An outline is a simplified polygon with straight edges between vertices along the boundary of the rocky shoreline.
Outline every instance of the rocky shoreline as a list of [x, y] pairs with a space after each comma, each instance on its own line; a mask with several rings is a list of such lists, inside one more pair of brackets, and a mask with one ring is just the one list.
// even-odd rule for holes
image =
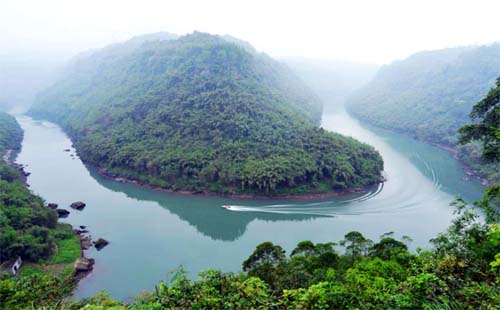
[[14, 157], [16, 156], [17, 152], [16, 150], [8, 149], [2, 158], [5, 163], [19, 171], [20, 176], [23, 183], [29, 188], [29, 184], [27, 184], [27, 178], [30, 174], [31, 173], [25, 171], [25, 166], [21, 164], [19, 164], [14, 161]]
[[[93, 271], [94, 259], [86, 257], [84, 251], [88, 249], [92, 246], [90, 235], [86, 235], [87, 231], [84, 226], [80, 226], [81, 229], [73, 229], [74, 233], [80, 238], [80, 257], [74, 262], [73, 269], [73, 280], [77, 283]], [[24, 169], [28, 166], [14, 162], [15, 155], [15, 151], [11, 150], [7, 150], [2, 159], [6, 163], [10, 166], [19, 171], [19, 174], [23, 183], [26, 187], [30, 187], [27, 181], [27, 177], [31, 174]], [[45, 206], [57, 212], [59, 218], [65, 218], [71, 213], [65, 209], [60, 209], [56, 203], [49, 203]], [[77, 210], [82, 210], [85, 205], [81, 202], [76, 202], [70, 206]]]
[[435, 146], [448, 152], [452, 154], [455, 160], [459, 161], [462, 164], [464, 172], [467, 176], [463, 178], [466, 182], [471, 180], [471, 178], [475, 178], [479, 180], [480, 181], [482, 185], [486, 187], [490, 185], [490, 183], [488, 179], [483, 176], [471, 167], [462, 159], [458, 156], [459, 151], [455, 148], [451, 146], [433, 143], [431, 145]]
[[373, 123], [368, 119], [361, 116], [355, 113], [348, 112], [355, 118], [374, 127], [382, 129], [391, 132], [403, 135], [415, 140], [437, 147], [446, 151], [452, 154], [454, 158], [462, 164], [464, 172], [468, 176], [463, 179], [466, 181], [470, 181], [471, 178], [476, 178], [486, 187], [491, 185], [488, 179], [486, 178], [477, 171], [471, 167], [462, 159], [458, 157], [458, 151], [455, 147], [448, 145], [437, 143], [432, 141], [428, 139], [421, 139], [417, 137], [414, 133], [407, 131], [378, 124]]
[[210, 197], [211, 196], [228, 198], [233, 199], [257, 199], [261, 200], [274, 199], [282, 199], [289, 200], [287, 199], [304, 200], [323, 199], [350, 194], [358, 193], [362, 193], [368, 190], [369, 187], [388, 181], [383, 177], [381, 177], [380, 181], [377, 183], [358, 188], [354, 188], [345, 190], [314, 193], [294, 194], [272, 195], [267, 195], [248, 193], [222, 193], [206, 191], [180, 190], [174, 190], [158, 186], [154, 186], [140, 181], [117, 176], [109, 173], [103, 168], [94, 168], [101, 177], [121, 183], [125, 183], [132, 184], [152, 190], [166, 193], [184, 195], [198, 195]]

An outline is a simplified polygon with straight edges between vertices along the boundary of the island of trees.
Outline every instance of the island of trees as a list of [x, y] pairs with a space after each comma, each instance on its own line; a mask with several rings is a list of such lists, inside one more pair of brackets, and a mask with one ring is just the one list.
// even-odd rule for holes
[[29, 113], [35, 117], [48, 119], [61, 125], [72, 138], [83, 161], [98, 168], [102, 173], [172, 190], [204, 191], [228, 194], [252, 194], [279, 195], [347, 191], [380, 182], [383, 163], [379, 154], [372, 147], [349, 138], [318, 128], [322, 110], [321, 102], [285, 65], [257, 52], [248, 44], [233, 38], [194, 33], [177, 39], [165, 33], [136, 38], [124, 43], [111, 46], [75, 59], [57, 83], [39, 96]]

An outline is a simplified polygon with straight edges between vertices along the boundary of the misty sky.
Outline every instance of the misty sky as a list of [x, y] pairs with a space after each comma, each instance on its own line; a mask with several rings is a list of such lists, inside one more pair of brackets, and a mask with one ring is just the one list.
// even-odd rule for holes
[[116, 0], [31, 0], [0, 0], [0, 54], [10, 54], [35, 51], [41, 55], [67, 55], [127, 39], [134, 35], [162, 31], [184, 34], [196, 30], [218, 34], [229, 34], [249, 42], [259, 50], [276, 57], [300, 56], [309, 58], [342, 59], [368, 63], [387, 63], [395, 59], [400, 59], [418, 51], [463, 45], [484, 44], [500, 41], [500, 0], [478, 0], [471, 1], [447, 0], [391, 1], [387, 0], [299, 1], [259, 1], [218, 0], [198, 1], [184, 0], [174, 1], [146, 0], [138, 1]]

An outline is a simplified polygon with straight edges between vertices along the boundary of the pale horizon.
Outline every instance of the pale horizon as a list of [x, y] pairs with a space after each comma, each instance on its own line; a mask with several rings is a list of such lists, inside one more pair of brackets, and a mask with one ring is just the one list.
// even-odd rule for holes
[[179, 3], [153, 0], [145, 1], [70, 1], [55, 0], [41, 1], [20, 0], [0, 3], [0, 47], [3, 54], [35, 54], [43, 56], [65, 57], [125, 40], [138, 35], [163, 31], [182, 35], [197, 31], [221, 35], [228, 34], [250, 43], [258, 50], [276, 58], [302, 57], [312, 59], [339, 60], [371, 64], [384, 64], [407, 57], [421, 51], [463, 46], [491, 44], [500, 41], [500, 29], [497, 24], [496, 12], [500, 11], [500, 3], [488, 0], [471, 1], [429, 1], [407, 2], [387, 0], [374, 2], [370, 1], [331, 2], [321, 1], [274, 1], [270, 3], [263, 1], [244, 2], [227, 0], [206, 2], [189, 0]]

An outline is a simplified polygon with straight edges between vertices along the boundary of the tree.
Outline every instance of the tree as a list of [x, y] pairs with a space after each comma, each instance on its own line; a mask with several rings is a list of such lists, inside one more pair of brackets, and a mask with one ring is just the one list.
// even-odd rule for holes
[[243, 262], [243, 270], [248, 271], [263, 265], [276, 266], [280, 263], [284, 261], [285, 257], [285, 251], [280, 245], [275, 245], [270, 241], [259, 244], [257, 247], [247, 260]]
[[275, 245], [270, 241], [259, 244], [257, 247], [247, 260], [243, 261], [243, 270], [249, 273], [247, 275], [258, 277], [263, 280], [271, 286], [276, 288], [279, 277], [278, 267], [286, 260], [285, 252], [281, 246]]
[[395, 258], [402, 253], [407, 253], [408, 247], [402, 242], [397, 240], [390, 237], [383, 237], [378, 243], [374, 244], [370, 250], [370, 253], [372, 256], [381, 258], [385, 260], [389, 260]]
[[367, 250], [372, 243], [372, 241], [365, 238], [360, 232], [352, 231], [344, 236], [344, 240], [339, 243], [346, 248], [346, 254], [354, 259], [361, 257]]
[[484, 160], [497, 162], [500, 161], [500, 76], [496, 82], [496, 87], [490, 90], [486, 97], [473, 106], [473, 109], [469, 116], [474, 120], [480, 121], [478, 123], [466, 125], [459, 129], [460, 137], [460, 143], [465, 144], [474, 140], [478, 140], [482, 141], [483, 147], [483, 151], [482, 156]]

